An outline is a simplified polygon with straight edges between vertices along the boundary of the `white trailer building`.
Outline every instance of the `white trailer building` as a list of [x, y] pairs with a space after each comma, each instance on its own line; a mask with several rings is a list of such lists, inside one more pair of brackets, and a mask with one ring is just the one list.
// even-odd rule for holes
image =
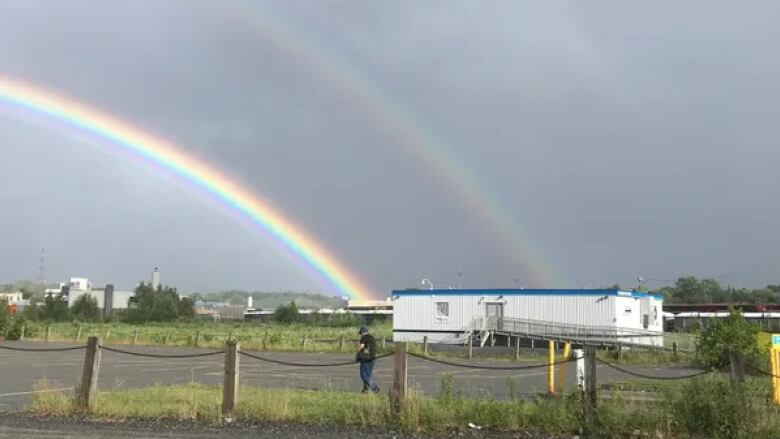
[[393, 290], [393, 340], [400, 341], [421, 342], [426, 335], [431, 343], [463, 344], [468, 336], [478, 337], [489, 332], [511, 336], [541, 339], [587, 338], [621, 340], [627, 343], [662, 345], [663, 318], [662, 313], [662, 296], [652, 293], [611, 289], [435, 289], [431, 290]]

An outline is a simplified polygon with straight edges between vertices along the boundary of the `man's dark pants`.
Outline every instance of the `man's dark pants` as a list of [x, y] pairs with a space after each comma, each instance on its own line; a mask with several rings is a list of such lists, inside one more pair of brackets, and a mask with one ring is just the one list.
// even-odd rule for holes
[[366, 361], [360, 362], [360, 377], [363, 382], [363, 391], [378, 391], [379, 389], [378, 385], [374, 382], [372, 376], [374, 365], [374, 360], [370, 361]]

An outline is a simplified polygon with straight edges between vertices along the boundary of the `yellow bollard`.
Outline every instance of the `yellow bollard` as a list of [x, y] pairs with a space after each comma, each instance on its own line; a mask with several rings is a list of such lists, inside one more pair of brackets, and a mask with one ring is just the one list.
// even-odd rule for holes
[[773, 386], [773, 399], [776, 405], [780, 405], [780, 349], [776, 348], [772, 348], [770, 351], [771, 361], [771, 369], [773, 376], [771, 379]]
[[776, 405], [780, 405], [780, 334], [771, 334], [770, 356], [771, 370], [772, 375], [771, 380], [773, 387], [773, 399]]
[[555, 342], [549, 339], [548, 344], [549, 353], [548, 386], [548, 394], [555, 394]]

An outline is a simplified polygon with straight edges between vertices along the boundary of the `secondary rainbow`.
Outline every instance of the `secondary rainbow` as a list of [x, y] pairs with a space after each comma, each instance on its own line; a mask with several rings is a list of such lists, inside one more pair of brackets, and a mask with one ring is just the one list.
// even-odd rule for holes
[[54, 119], [107, 140], [112, 144], [131, 152], [178, 174], [194, 185], [216, 196], [227, 205], [246, 216], [277, 239], [335, 286], [342, 294], [359, 299], [368, 299], [376, 296], [357, 276], [298, 225], [254, 192], [235, 183], [215, 169], [185, 153], [181, 148], [95, 109], [83, 104], [18, 80], [0, 77], [0, 100]]
[[540, 249], [529, 231], [496, 195], [495, 191], [488, 188], [469, 166], [452, 152], [434, 132], [423, 124], [421, 119], [359, 70], [355, 65], [297, 29], [279, 13], [273, 10], [274, 5], [244, 0], [214, 4], [215, 9], [226, 12], [239, 24], [245, 24], [255, 36], [271, 42], [268, 46], [276, 49], [282, 57], [294, 64], [309, 77], [334, 90], [345, 103], [355, 109], [354, 114], [369, 121], [385, 134], [399, 140], [398, 144], [405, 154], [414, 158], [411, 162], [420, 164], [429, 178], [440, 187], [445, 196], [455, 199], [483, 228], [493, 234], [496, 241], [523, 273], [522, 284], [531, 287], [561, 287], [567, 285], [567, 281]]

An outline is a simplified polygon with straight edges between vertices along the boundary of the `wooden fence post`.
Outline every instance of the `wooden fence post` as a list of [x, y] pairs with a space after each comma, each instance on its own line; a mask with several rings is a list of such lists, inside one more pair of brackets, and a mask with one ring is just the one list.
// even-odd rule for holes
[[402, 413], [407, 393], [407, 374], [408, 370], [407, 365], [407, 342], [400, 342], [395, 344], [395, 363], [393, 388], [391, 394], [391, 400], [394, 413], [398, 416]]
[[262, 341], [262, 349], [263, 351], [267, 351], [268, 350], [267, 343], [268, 336], [267, 331], [264, 334]]
[[234, 340], [228, 340], [226, 344], [223, 393], [222, 410], [222, 414], [226, 421], [232, 421], [233, 413], [238, 402], [239, 380], [239, 353], [240, 345]]
[[82, 408], [92, 411], [95, 407], [96, 401], [98, 381], [102, 351], [100, 347], [101, 345], [99, 337], [92, 336], [88, 338], [86, 349], [84, 365], [81, 383], [79, 391], [79, 403]]
[[137, 344], [139, 336], [139, 329], [137, 328], [134, 329], [134, 334], [132, 344], [135, 345]]
[[745, 377], [744, 357], [741, 352], [735, 351], [729, 351], [730, 369], [730, 376], [732, 384], [740, 383], [744, 383]]
[[48, 342], [50, 341], [51, 333], [51, 325], [47, 325], [45, 335], [45, 341]]
[[428, 352], [428, 336], [424, 336], [423, 339], [423, 351], [426, 355]]
[[163, 345], [167, 345], [169, 340], [169, 331], [166, 330], [165, 334], [164, 332]]
[[302, 348], [305, 352], [306, 349], [308, 337], [308, 335], [306, 334], [303, 335], [302, 344]]
[[194, 347], [199, 347], [200, 339], [200, 331], [196, 331], [194, 335]]
[[518, 336], [515, 341], [515, 360], [518, 361], [520, 360], [520, 337]]
[[24, 340], [25, 338], [26, 325], [22, 325], [21, 329], [20, 336], [19, 340]]
[[597, 406], [597, 396], [596, 359], [596, 346], [584, 346], [585, 374], [585, 382], [584, 397], [583, 401], [585, 418], [588, 423], [592, 422], [595, 418]]
[[339, 342], [339, 351], [343, 351], [345, 342], [345, 337], [343, 333], [340, 337]]
[[473, 342], [471, 334], [468, 338], [468, 358], [471, 359], [473, 358]]
[[78, 325], [75, 340], [77, 342], [79, 342], [81, 338], [82, 328], [83, 327], [79, 326]]
[[107, 341], [109, 339], [110, 335], [110, 327], [106, 327], [105, 334], [105, 341]]
[[672, 344], [673, 358], [675, 360], [679, 359], [678, 358], [678, 344], [675, 340]]

